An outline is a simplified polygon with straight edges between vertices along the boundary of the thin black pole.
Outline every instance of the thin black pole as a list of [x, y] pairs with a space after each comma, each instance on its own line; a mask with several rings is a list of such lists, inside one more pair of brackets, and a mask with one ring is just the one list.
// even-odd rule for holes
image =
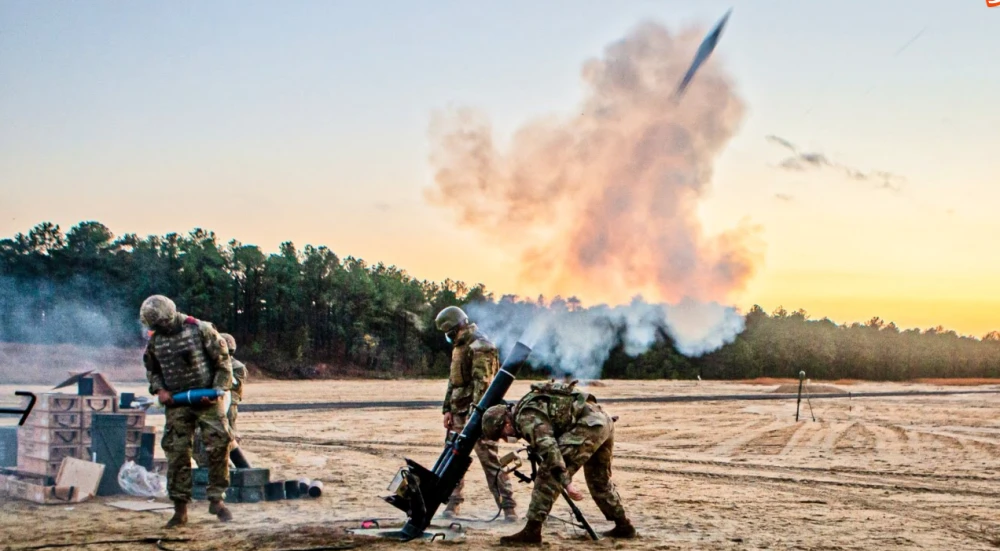
[[800, 370], [799, 375], [799, 381], [800, 379], [798, 390], [798, 395], [796, 413], [796, 421], [800, 420], [799, 419], [799, 411], [801, 400], [802, 389], [803, 383], [805, 376], [805, 372]]

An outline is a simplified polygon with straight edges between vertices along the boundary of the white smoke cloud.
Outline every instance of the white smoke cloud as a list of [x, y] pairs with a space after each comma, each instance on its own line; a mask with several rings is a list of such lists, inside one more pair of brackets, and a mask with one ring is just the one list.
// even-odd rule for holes
[[684, 301], [676, 305], [648, 303], [636, 297], [630, 304], [614, 306], [601, 305], [583, 309], [572, 309], [559, 300], [547, 308], [533, 303], [508, 301], [472, 303], [466, 306], [467, 313], [477, 326], [491, 338], [503, 352], [508, 352], [518, 340], [532, 348], [528, 363], [579, 379], [600, 379], [602, 367], [613, 349], [620, 344], [626, 354], [633, 357], [648, 351], [665, 332], [672, 339], [677, 350], [687, 357], [698, 357], [733, 341], [744, 328], [744, 317], [734, 308], [711, 302]]
[[118, 380], [142, 380], [144, 373], [138, 342], [143, 330], [138, 320], [137, 310], [130, 310], [118, 303], [89, 296], [85, 291], [99, 285], [79, 275], [64, 282], [54, 282], [46, 278], [18, 279], [0, 276], [0, 384], [54, 384], [66, 378], [71, 371], [99, 370]]

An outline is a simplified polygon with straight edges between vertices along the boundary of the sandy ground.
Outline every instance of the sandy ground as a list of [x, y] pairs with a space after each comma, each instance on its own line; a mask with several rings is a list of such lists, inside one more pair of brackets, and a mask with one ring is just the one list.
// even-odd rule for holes
[[[615, 403], [606, 408], [618, 417], [614, 479], [641, 536], [638, 540], [588, 542], [580, 530], [552, 519], [545, 526], [547, 549], [990, 549], [1000, 546], [1000, 464], [1000, 395], [975, 395], [817, 400], [802, 403], [802, 421], [795, 422], [795, 400], [656, 404]], [[305, 477], [323, 479], [326, 493], [318, 499], [231, 505], [236, 518], [229, 524], [218, 523], [203, 501], [194, 504], [189, 527], [168, 532], [162, 528], [170, 512], [136, 513], [110, 508], [107, 503], [123, 497], [104, 497], [70, 507], [7, 501], [0, 503], [0, 547], [22, 550], [43, 544], [74, 543], [85, 549], [156, 549], [155, 544], [79, 545], [87, 541], [163, 536], [190, 539], [161, 544], [165, 550], [229, 549], [391, 548], [441, 545], [472, 549], [498, 547], [499, 536], [515, 532], [523, 524], [486, 523], [496, 512], [477, 461], [469, 472], [464, 516], [465, 541], [394, 543], [345, 533], [371, 517], [386, 525], [403, 523], [403, 514], [380, 499], [405, 456], [431, 467], [440, 452], [443, 436], [438, 409], [418, 409], [350, 409], [240, 414], [239, 426], [243, 448], [254, 465], [271, 468], [272, 480]], [[257, 402], [436, 400], [444, 393], [444, 381], [251, 383], [246, 399]], [[600, 397], [647, 396], [661, 394], [740, 394], [768, 392], [776, 388], [726, 383], [604, 381], [590, 390]], [[850, 391], [941, 390], [926, 384], [852, 384]], [[588, 496], [579, 505], [598, 530], [611, 528]], [[529, 501], [530, 487], [514, 484], [522, 515]], [[519, 381], [507, 396], [514, 399], [524, 392], [528, 383]], [[569, 519], [567, 505], [557, 502], [552, 515]], [[162, 428], [163, 416], [149, 416], [148, 423]], [[142, 385], [122, 384], [119, 389], [142, 392]], [[0, 386], [0, 396], [12, 395], [14, 386]], [[576, 478], [585, 495], [582, 472]], [[517, 447], [503, 443], [501, 453]]]

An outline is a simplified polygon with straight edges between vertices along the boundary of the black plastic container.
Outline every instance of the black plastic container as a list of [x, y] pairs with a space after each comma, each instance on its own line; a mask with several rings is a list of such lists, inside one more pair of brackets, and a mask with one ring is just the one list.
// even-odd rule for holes
[[131, 404], [135, 398], [135, 394], [130, 392], [121, 392], [120, 398], [119, 409], [131, 409]]
[[284, 482], [285, 492], [286, 499], [297, 499], [301, 497], [298, 480], [289, 480]]
[[285, 499], [285, 484], [281, 480], [276, 482], [269, 482], [264, 488], [264, 496], [266, 501], [276, 501]]

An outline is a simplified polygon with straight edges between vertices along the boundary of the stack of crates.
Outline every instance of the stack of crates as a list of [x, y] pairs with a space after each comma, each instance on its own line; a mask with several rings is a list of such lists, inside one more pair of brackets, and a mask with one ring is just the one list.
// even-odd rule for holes
[[82, 459], [82, 397], [76, 394], [56, 393], [40, 394], [34, 407], [23, 425], [18, 428], [18, 449], [17, 466], [19, 471], [55, 478], [63, 458], [68, 457]]
[[57, 475], [62, 460], [66, 457], [88, 460], [93, 460], [91, 428], [93, 415], [97, 413], [118, 413], [128, 415], [128, 425], [126, 443], [126, 459], [134, 460], [137, 455], [142, 431], [145, 424], [145, 412], [131, 410], [117, 411], [116, 397], [112, 395], [104, 396], [83, 395], [64, 393], [46, 393], [38, 395], [36, 404], [23, 425], [18, 427], [17, 470], [53, 478]]
[[[265, 468], [230, 468], [230, 483], [226, 492], [225, 501], [231, 503], [256, 503], [264, 500], [264, 488], [270, 481], [270, 470]], [[194, 500], [207, 500], [208, 468], [194, 468], [192, 472], [193, 485], [192, 496]]]

